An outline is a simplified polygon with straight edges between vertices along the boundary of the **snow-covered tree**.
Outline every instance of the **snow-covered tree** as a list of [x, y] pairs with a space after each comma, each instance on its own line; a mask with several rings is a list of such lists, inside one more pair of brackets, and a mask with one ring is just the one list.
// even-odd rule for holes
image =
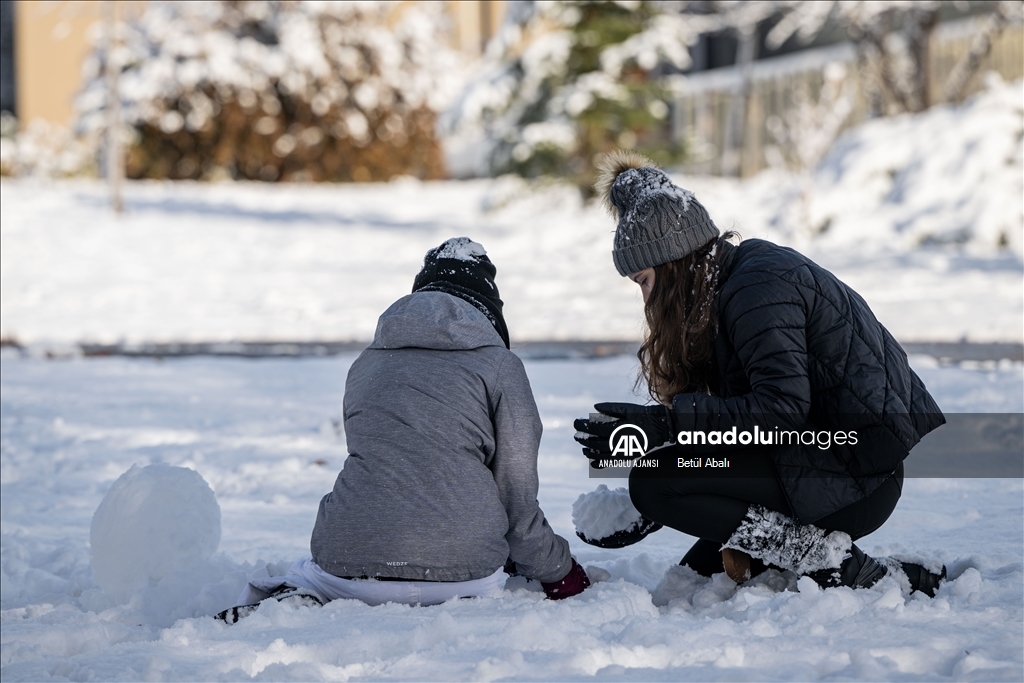
[[507, 22], [489, 48], [483, 73], [471, 83], [443, 121], [449, 135], [473, 137], [483, 147], [488, 173], [512, 172], [531, 177], [549, 174], [572, 178], [585, 188], [592, 184], [594, 156], [615, 148], [638, 149], [665, 165], [680, 159], [683, 149], [669, 137], [668, 118], [672, 92], [659, 72], [666, 64], [681, 70], [690, 64], [689, 47], [709, 23], [700, 16], [683, 16], [675, 4], [636, 0], [611, 2], [542, 2], [513, 4]]
[[109, 56], [98, 49], [85, 67], [85, 84], [78, 100], [80, 129], [102, 129], [106, 98], [103, 80], [104, 62], [110, 56], [120, 67], [119, 90], [124, 121], [135, 131], [128, 151], [127, 170], [130, 177], [181, 178], [225, 177], [268, 180], [380, 180], [404, 173], [434, 179], [444, 172], [435, 130], [436, 112], [445, 108], [460, 85], [456, 58], [443, 39], [443, 8], [433, 2], [404, 6], [386, 2], [298, 2], [290, 0], [223, 0], [215, 2], [149, 2], [138, 19], [120, 26], [116, 46]]

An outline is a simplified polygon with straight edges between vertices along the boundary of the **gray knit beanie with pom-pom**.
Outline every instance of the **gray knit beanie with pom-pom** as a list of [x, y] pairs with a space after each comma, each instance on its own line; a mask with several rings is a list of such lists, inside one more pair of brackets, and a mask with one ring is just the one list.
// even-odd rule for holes
[[690, 191], [678, 187], [646, 157], [633, 152], [617, 151], [603, 157], [599, 167], [599, 176], [595, 188], [614, 217], [618, 219], [612, 255], [617, 271], [624, 276], [685, 257], [719, 236], [719, 231], [705, 209]]

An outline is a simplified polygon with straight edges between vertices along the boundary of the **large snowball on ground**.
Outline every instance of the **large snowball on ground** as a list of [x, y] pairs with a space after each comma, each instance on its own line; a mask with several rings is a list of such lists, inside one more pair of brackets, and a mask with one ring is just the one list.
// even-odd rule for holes
[[221, 515], [219, 505], [211, 488], [197, 471], [186, 468], [159, 464], [144, 467], [134, 466], [117, 479], [104, 498], [93, 516], [90, 535], [93, 574], [96, 584], [112, 597], [128, 599], [137, 586], [152, 584], [171, 572], [188, 568], [209, 557], [217, 550], [221, 535]]

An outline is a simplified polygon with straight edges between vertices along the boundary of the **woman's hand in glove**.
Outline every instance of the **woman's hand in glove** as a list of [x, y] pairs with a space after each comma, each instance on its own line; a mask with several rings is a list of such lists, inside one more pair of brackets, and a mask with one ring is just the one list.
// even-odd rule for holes
[[582, 445], [584, 455], [594, 462], [612, 457], [613, 445], [609, 441], [613, 431], [626, 423], [640, 428], [647, 437], [646, 453], [674, 443], [674, 430], [671, 410], [664, 405], [641, 405], [625, 403], [600, 403], [595, 405], [595, 410], [607, 420], [585, 418], [575, 419], [574, 426], [577, 431], [574, 439]]
[[588, 418], [580, 418], [573, 421], [576, 432], [573, 439], [583, 446], [583, 453], [591, 462], [591, 466], [597, 469], [601, 468], [598, 464], [600, 460], [609, 458], [612, 449], [609, 445], [609, 436], [618, 423], [617, 419], [602, 415], [592, 415]]
[[582, 592], [591, 585], [591, 583], [584, 569], [573, 558], [571, 567], [567, 575], [559, 581], [548, 583], [540, 583], [547, 597], [552, 600], [559, 600], [574, 596]]

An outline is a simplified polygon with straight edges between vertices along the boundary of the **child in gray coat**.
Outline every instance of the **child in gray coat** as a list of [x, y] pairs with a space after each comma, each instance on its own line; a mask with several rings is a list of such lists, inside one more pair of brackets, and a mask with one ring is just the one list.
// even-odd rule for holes
[[[412, 604], [435, 604], [455, 596], [493, 595], [499, 591], [507, 561], [521, 575], [539, 581], [550, 599], [561, 599], [579, 593], [590, 585], [585, 572], [570, 555], [567, 541], [553, 532], [538, 504], [537, 458], [542, 426], [523, 363], [511, 351], [494, 276], [496, 271], [482, 246], [464, 237], [451, 239], [428, 252], [411, 294], [399, 299], [380, 317], [373, 342], [360, 354], [348, 373], [344, 402], [344, 422], [349, 455], [333, 489], [321, 501], [311, 540], [311, 558], [296, 563], [288, 575], [251, 582], [239, 600], [244, 605], [269, 597], [301, 599], [316, 604], [343, 597], [378, 604], [391, 601]], [[221, 614], [229, 623], [248, 612], [238, 606]]]

